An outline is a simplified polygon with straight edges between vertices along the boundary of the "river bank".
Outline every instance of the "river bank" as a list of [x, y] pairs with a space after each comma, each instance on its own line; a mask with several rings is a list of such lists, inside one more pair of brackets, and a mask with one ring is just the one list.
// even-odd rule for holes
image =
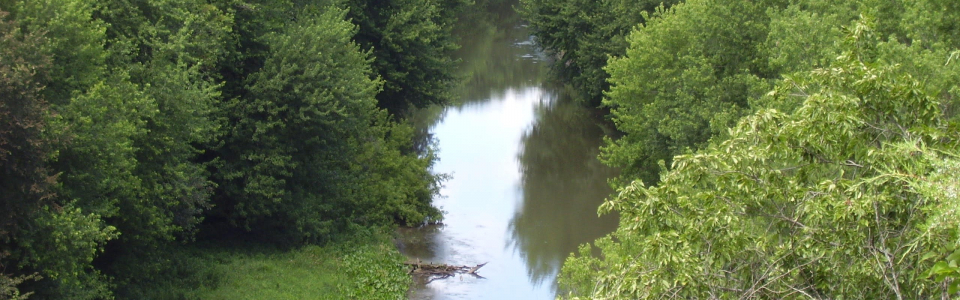
[[163, 274], [178, 280], [166, 282], [163, 286], [145, 286], [131, 294], [139, 294], [141, 299], [373, 299], [393, 299], [404, 298], [411, 283], [409, 267], [402, 265], [405, 259], [398, 251], [389, 234], [384, 231], [371, 231], [319, 246], [314, 245], [285, 249], [268, 247], [255, 243], [225, 245], [214, 243], [199, 243], [194, 246], [180, 248], [174, 253], [169, 253], [168, 261], [172, 274]]

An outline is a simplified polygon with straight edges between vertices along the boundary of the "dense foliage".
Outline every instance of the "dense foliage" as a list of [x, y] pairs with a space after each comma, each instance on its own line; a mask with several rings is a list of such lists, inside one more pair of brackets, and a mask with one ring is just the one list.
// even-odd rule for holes
[[557, 61], [553, 66], [556, 74], [565, 81], [570, 83], [580, 95], [580, 99], [597, 106], [604, 92], [609, 88], [606, 79], [610, 76], [603, 70], [610, 56], [623, 56], [627, 47], [626, 37], [633, 28], [647, 20], [642, 12], [650, 12], [659, 6], [669, 6], [680, 1], [672, 0], [521, 0], [518, 9], [524, 19], [528, 21], [540, 47], [556, 57]]
[[[948, 1], [901, 2], [864, 0], [860, 1], [752, 1], [726, 0], [694, 1], [658, 7], [646, 1], [602, 1], [581, 5], [573, 1], [530, 1], [522, 1], [521, 10], [530, 21], [542, 46], [561, 56], [554, 67], [562, 69], [583, 68], [578, 61], [590, 53], [593, 71], [569, 71], [578, 74], [598, 74], [588, 79], [570, 79], [574, 85], [597, 88], [595, 95], [607, 90], [603, 105], [612, 109], [613, 119], [625, 136], [607, 146], [602, 157], [607, 163], [624, 169], [624, 177], [616, 183], [623, 186], [636, 177], [655, 184], [660, 170], [656, 162], [663, 160], [668, 166], [673, 156], [705, 146], [710, 138], [722, 134], [742, 117], [768, 105], [755, 102], [785, 75], [824, 66], [839, 54], [840, 29], [863, 13], [879, 20], [873, 31], [880, 40], [894, 39], [904, 44], [943, 51], [956, 46], [955, 28], [944, 20], [955, 14], [956, 5]], [[933, 76], [930, 69], [913, 73], [926, 76], [922, 79], [942, 81], [936, 87], [945, 87], [944, 76]], [[932, 66], [929, 54], [915, 63], [908, 60], [899, 63]], [[616, 31], [602, 26], [616, 26]]]
[[[625, 168], [616, 193], [599, 211], [621, 213], [619, 230], [593, 244], [603, 255], [594, 257], [589, 244], [566, 262], [560, 280], [570, 297], [606, 298], [927, 298], [956, 295], [958, 225], [955, 220], [960, 203], [956, 194], [958, 171], [957, 101], [960, 74], [957, 26], [952, 20], [960, 11], [955, 1], [797, 0], [793, 1], [690, 0], [635, 17], [643, 21], [629, 34], [624, 54], [607, 61], [610, 88], [603, 99], [623, 137], [606, 145], [601, 157], [610, 164]], [[584, 43], [592, 33], [571, 36], [565, 27], [547, 27], [541, 24], [572, 24], [585, 18], [549, 11], [532, 11], [547, 47], [560, 51], [574, 48], [551, 46], [559, 35]]]
[[170, 279], [171, 260], [165, 252], [197, 238], [251, 238], [287, 245], [325, 242], [353, 227], [417, 223], [440, 218], [439, 211], [429, 205], [438, 188], [438, 178], [427, 170], [434, 159], [429, 150], [414, 151], [412, 128], [391, 115], [385, 108], [405, 108], [410, 104], [443, 103], [453, 63], [447, 56], [455, 47], [447, 26], [454, 21], [447, 9], [467, 5], [460, 1], [396, 1], [382, 7], [344, 1], [254, 1], [214, 0], [150, 1], [137, 0], [0, 1], [0, 170], [0, 298], [34, 297], [64, 299], [141, 298], [137, 287]]
[[337, 236], [336, 241], [322, 245], [306, 245], [292, 250], [271, 245], [233, 240], [226, 246], [220, 241], [203, 241], [183, 246], [164, 254], [170, 257], [172, 266], [168, 270], [175, 275], [141, 293], [127, 298], [135, 299], [189, 299], [222, 300], [287, 299], [319, 299], [323, 300], [348, 299], [379, 299], [390, 300], [403, 299], [412, 281], [407, 268], [402, 263], [405, 259], [396, 249], [388, 234], [381, 234], [377, 228], [372, 230], [362, 228], [350, 235]]
[[353, 26], [343, 21], [344, 11], [330, 9], [314, 17], [305, 12], [296, 22], [287, 25], [284, 32], [266, 37], [271, 49], [264, 62], [263, 68], [249, 78], [248, 97], [235, 99], [227, 104], [231, 118], [221, 149], [222, 161], [216, 176], [223, 192], [215, 212], [243, 226], [269, 230], [278, 227], [277, 233], [290, 234], [294, 239], [321, 240], [349, 224], [396, 220], [413, 224], [425, 220], [432, 194], [431, 176], [427, 170], [430, 159], [399, 153], [411, 143], [411, 128], [389, 122], [386, 112], [377, 108], [375, 96], [381, 84], [370, 78], [369, 60], [351, 40]]
[[13, 236], [43, 204], [44, 199], [50, 197], [50, 176], [45, 164], [47, 158], [50, 154], [49, 143], [43, 138], [42, 133], [46, 126], [47, 104], [42, 100], [40, 82], [46, 73], [50, 63], [49, 57], [33, 51], [43, 41], [41, 36], [36, 34], [21, 35], [17, 23], [7, 20], [7, 13], [0, 13], [0, 53], [5, 59], [0, 62], [0, 71], [3, 75], [0, 79], [0, 124], [0, 160], [4, 179], [0, 186], [0, 191], [5, 196], [0, 200], [2, 211], [0, 218], [0, 241], [7, 243]]
[[654, 182], [657, 169], [649, 167], [691, 148], [702, 146], [710, 137], [724, 131], [743, 115], [750, 99], [763, 94], [769, 87], [769, 74], [762, 60], [758, 60], [758, 45], [766, 38], [768, 18], [762, 1], [717, 0], [713, 1], [692, 1], [674, 6], [674, 9], [656, 11], [647, 23], [628, 39], [631, 45], [623, 58], [612, 58], [607, 69], [611, 75], [610, 82], [612, 87], [603, 103], [611, 107], [613, 116], [618, 128], [626, 135], [605, 149], [604, 158], [608, 163], [625, 168], [625, 176], [637, 176], [647, 182]]
[[384, 81], [383, 91], [377, 95], [380, 105], [394, 113], [401, 113], [410, 107], [423, 107], [433, 104], [444, 104], [450, 100], [449, 92], [454, 82], [454, 73], [455, 63], [447, 53], [458, 47], [451, 33], [457, 15], [462, 8], [472, 3], [472, 0], [393, 0], [383, 1], [345, 0], [349, 8], [348, 19], [360, 27], [355, 39], [365, 51], [371, 51], [375, 59], [373, 65], [376, 72]]

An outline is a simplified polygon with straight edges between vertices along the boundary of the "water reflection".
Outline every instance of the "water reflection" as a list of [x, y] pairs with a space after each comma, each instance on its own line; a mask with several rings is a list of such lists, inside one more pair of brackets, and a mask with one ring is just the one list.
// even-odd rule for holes
[[455, 53], [456, 57], [462, 58], [459, 74], [463, 80], [459, 92], [460, 100], [467, 103], [486, 101], [494, 92], [493, 98], [502, 98], [502, 93], [510, 88], [516, 88], [527, 85], [537, 85], [544, 80], [546, 72], [544, 58], [535, 48], [533, 40], [512, 7], [514, 1], [507, 1], [497, 4], [488, 4], [484, 7], [472, 9], [471, 12], [461, 17], [460, 26], [454, 31], [460, 38], [461, 48]]
[[561, 99], [555, 103], [547, 103], [536, 108], [536, 121], [530, 130], [522, 136], [523, 149], [519, 156], [522, 170], [523, 201], [509, 225], [512, 237], [512, 245], [525, 259], [531, 282], [538, 284], [548, 281], [555, 288], [555, 278], [565, 258], [581, 244], [603, 236], [616, 228], [618, 220], [616, 215], [608, 215], [598, 218], [596, 211], [601, 202], [611, 191], [605, 180], [616, 175], [615, 171], [599, 162], [597, 157], [604, 132], [610, 128], [598, 120], [597, 114], [567, 99]]
[[548, 67], [545, 59], [536, 48], [531, 35], [513, 9], [517, 4], [517, 0], [501, 0], [485, 1], [480, 0], [460, 17], [460, 22], [454, 32], [459, 38], [461, 46], [453, 55], [461, 60], [457, 73], [460, 83], [453, 93], [455, 97], [451, 106], [447, 107], [434, 106], [410, 112], [408, 118], [418, 130], [417, 147], [421, 152], [425, 150], [427, 145], [434, 142], [434, 136], [428, 131], [434, 126], [442, 122], [446, 110], [452, 107], [459, 110], [472, 107], [494, 99], [505, 99], [507, 90], [522, 88], [526, 86], [538, 86], [546, 76]]
[[472, 265], [489, 262], [479, 273], [487, 279], [468, 277], [434, 281], [419, 288], [412, 297], [416, 299], [548, 299], [554, 296], [553, 288], [529, 284], [526, 263], [519, 254], [504, 247], [511, 239], [508, 228], [509, 221], [523, 201], [522, 174], [517, 155], [522, 151], [520, 142], [525, 129], [532, 127], [536, 116], [535, 109], [546, 94], [542, 88], [535, 86], [507, 89], [501, 97], [493, 97], [487, 101], [445, 109], [443, 121], [431, 129], [439, 143], [439, 161], [433, 170], [451, 175], [452, 179], [447, 181], [441, 192], [445, 197], [434, 201], [435, 205], [446, 211], [444, 227], [427, 239], [428, 247], [404, 246], [418, 251], [404, 251], [410, 258], [461, 265]]
[[445, 225], [401, 230], [399, 242], [402, 250], [411, 260], [467, 265], [490, 262], [478, 272], [486, 279], [467, 276], [421, 283], [410, 295], [415, 299], [552, 299], [556, 294], [554, 278], [564, 259], [582, 243], [589, 242], [613, 230], [617, 222], [616, 216], [597, 218], [596, 209], [610, 191], [605, 180], [615, 173], [595, 160], [605, 131], [600, 115], [566, 99], [556, 89], [545, 84], [546, 64], [543, 56], [535, 49], [527, 30], [519, 22], [511, 8], [517, 1], [505, 1], [482, 12], [475, 11], [462, 19], [460, 34], [463, 46], [457, 54], [463, 61], [461, 70], [464, 83], [458, 92], [462, 98], [453, 106], [428, 108], [414, 113], [410, 118], [428, 140], [436, 143], [439, 159], [434, 171], [451, 175], [440, 193], [445, 196], [433, 202], [445, 212]]

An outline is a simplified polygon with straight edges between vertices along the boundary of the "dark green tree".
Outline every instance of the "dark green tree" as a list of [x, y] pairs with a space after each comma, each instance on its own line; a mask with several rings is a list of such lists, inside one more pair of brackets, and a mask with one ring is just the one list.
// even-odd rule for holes
[[[20, 295], [17, 285], [41, 298], [86, 299], [144, 296], [133, 286], [166, 280], [170, 259], [163, 252], [193, 239], [205, 217], [213, 215], [212, 225], [225, 220], [267, 233], [286, 232], [297, 241], [322, 241], [351, 225], [415, 224], [440, 217], [430, 203], [437, 190], [437, 178], [428, 171], [433, 158], [429, 151], [414, 153], [412, 127], [392, 121], [388, 112], [377, 107], [377, 95], [384, 86], [373, 66], [372, 53], [381, 46], [385, 55], [378, 67], [389, 71], [389, 80], [396, 109], [445, 101], [453, 62], [445, 55], [454, 47], [449, 31], [457, 1], [401, 1], [365, 11], [373, 16], [392, 16], [368, 29], [379, 34], [364, 50], [354, 41], [359, 31], [345, 19], [347, 2], [198, 0], [172, 1], [116, 0], [42, 0], [38, 1], [0, 1], [0, 9], [12, 11], [14, 22], [0, 21], [0, 93], [0, 165], [4, 173], [0, 201], [0, 291], [4, 297]], [[220, 207], [213, 214], [208, 209], [215, 194]], [[31, 277], [33, 271], [45, 279], [23, 282]]]
[[556, 58], [553, 68], [562, 80], [572, 84], [582, 99], [594, 106], [598, 106], [604, 93], [609, 87], [607, 80], [609, 76], [604, 69], [610, 56], [623, 56], [628, 46], [626, 39], [632, 29], [645, 21], [644, 12], [652, 12], [660, 5], [669, 6], [680, 1], [640, 0], [605, 0], [599, 1], [577, 0], [522, 0], [518, 9], [525, 20], [529, 22], [537, 41], [541, 47]]
[[47, 161], [52, 152], [49, 142], [43, 135], [49, 115], [48, 108], [41, 94], [45, 75], [50, 64], [50, 57], [34, 50], [41, 46], [44, 40], [40, 34], [33, 33], [23, 34], [16, 22], [7, 20], [8, 13], [0, 10], [0, 169], [4, 177], [0, 185], [0, 212], [0, 243], [5, 245], [15, 238], [18, 228], [28, 223], [39, 208], [53, 197], [51, 186], [54, 182], [53, 176], [47, 166]]
[[[352, 39], [357, 29], [344, 19], [346, 12], [334, 7], [308, 8], [281, 32], [266, 37], [270, 50], [262, 70], [250, 76], [247, 97], [235, 99], [228, 105], [229, 114], [235, 116], [221, 151], [223, 164], [217, 172], [222, 191], [216, 210], [218, 216], [247, 229], [270, 234], [284, 233], [293, 242], [324, 241], [351, 224], [377, 224], [376, 219], [395, 214], [402, 221], [419, 222], [413, 212], [422, 213], [424, 204], [408, 206], [416, 202], [429, 204], [434, 182], [426, 169], [430, 159], [401, 155], [399, 143], [409, 147], [412, 131], [388, 121], [385, 112], [377, 108], [376, 96], [382, 82], [373, 79], [370, 59]], [[404, 158], [422, 162], [413, 165], [404, 163]]]
[[54, 106], [67, 103], [74, 93], [83, 91], [102, 79], [107, 71], [106, 59], [109, 53], [104, 49], [105, 42], [104, 33], [108, 25], [91, 17], [97, 1], [77, 0], [40, 0], [38, 1], [16, 1], [10, 8], [24, 29], [31, 32], [43, 32], [49, 41], [35, 50], [49, 54], [53, 60], [50, 71], [49, 81], [44, 91], [46, 99]]
[[455, 82], [454, 72], [455, 64], [449, 53], [458, 47], [451, 33], [458, 13], [469, 2], [462, 0], [394, 0], [380, 1], [346, 0], [345, 5], [348, 10], [347, 18], [359, 27], [355, 40], [363, 50], [372, 52], [374, 72], [383, 79], [383, 91], [377, 95], [379, 106], [395, 114], [403, 112], [412, 106], [423, 107], [433, 104], [446, 104], [450, 99], [449, 90]]
[[0, 173], [2, 177], [0, 184], [0, 251], [0, 298], [21, 299], [32, 294], [28, 292], [21, 293], [17, 286], [25, 281], [36, 279], [36, 275], [22, 274], [9, 266], [17, 266], [16, 260], [9, 259], [23, 229], [29, 229], [42, 206], [49, 203], [53, 196], [51, 186], [55, 181], [47, 166], [47, 160], [51, 154], [49, 143], [43, 133], [49, 113], [41, 93], [43, 78], [50, 63], [50, 58], [35, 50], [45, 41], [39, 33], [23, 34], [16, 21], [8, 21], [8, 13], [0, 9]]
[[[162, 3], [127, 1], [43, 0], [11, 3], [17, 17], [28, 31], [43, 32], [51, 41], [34, 49], [52, 57], [53, 66], [43, 94], [50, 99], [55, 116], [48, 131], [56, 154], [50, 167], [61, 176], [55, 209], [46, 210], [36, 220], [34, 235], [21, 240], [22, 264], [43, 270], [48, 280], [43, 290], [45, 297], [104, 297], [109, 294], [105, 280], [91, 264], [105, 240], [114, 239], [107, 259], [99, 263], [99, 270], [113, 270], [110, 275], [151, 274], [155, 265], [131, 263], [126, 265], [142, 267], [118, 271], [115, 259], [131, 252], [143, 259], [175, 238], [190, 238], [208, 204], [212, 189], [204, 164], [198, 160], [203, 145], [215, 141], [218, 123], [212, 117], [219, 94], [213, 80], [223, 53], [231, 16], [204, 1]], [[71, 231], [78, 233], [75, 238], [66, 240], [56, 235]], [[115, 229], [123, 234], [118, 240]]]

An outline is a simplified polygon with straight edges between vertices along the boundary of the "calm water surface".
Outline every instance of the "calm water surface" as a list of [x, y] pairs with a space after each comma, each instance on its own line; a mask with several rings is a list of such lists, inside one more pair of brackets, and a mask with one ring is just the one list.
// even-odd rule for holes
[[573, 103], [560, 91], [544, 82], [547, 65], [545, 57], [535, 49], [528, 31], [518, 20], [507, 2], [503, 7], [490, 7], [465, 16], [459, 33], [464, 46], [458, 54], [463, 60], [464, 86], [460, 89], [462, 104], [420, 111], [416, 121], [436, 139], [440, 159], [433, 171], [451, 175], [434, 204], [446, 212], [444, 225], [401, 230], [401, 249], [410, 259], [461, 265], [489, 263], [478, 272], [484, 279], [468, 275], [418, 284], [411, 293], [411, 299], [553, 299], [557, 292], [555, 278], [565, 258], [581, 244], [589, 242], [614, 230], [617, 224], [617, 216], [597, 217], [596, 209], [610, 191], [605, 179], [616, 175], [615, 171], [602, 165], [596, 158], [603, 134], [611, 129], [601, 121], [600, 114]]

